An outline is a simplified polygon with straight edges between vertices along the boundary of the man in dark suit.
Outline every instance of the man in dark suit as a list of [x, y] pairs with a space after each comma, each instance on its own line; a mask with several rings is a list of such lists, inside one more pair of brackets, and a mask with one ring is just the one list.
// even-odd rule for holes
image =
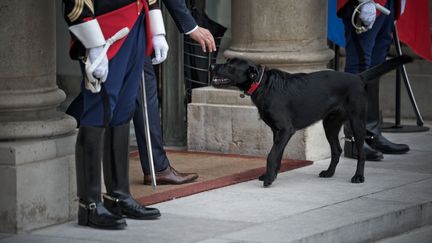
[[[157, 184], [182, 184], [192, 182], [198, 178], [198, 174], [194, 173], [182, 173], [175, 170], [171, 165], [164, 149], [163, 144], [161, 125], [159, 113], [159, 107], [157, 91], [157, 81], [152, 64], [160, 64], [166, 59], [168, 51], [168, 45], [165, 39], [165, 31], [163, 25], [163, 20], [161, 18], [157, 21], [151, 21], [160, 24], [152, 25], [153, 39], [153, 45], [155, 53], [155, 57], [151, 60], [147, 57], [144, 63], [147, 103], [151, 141], [155, 166]], [[215, 51], [215, 46], [214, 39], [209, 31], [198, 26], [182, 0], [164, 0], [163, 2], [173, 18], [180, 32], [188, 35], [202, 46], [204, 52], [207, 48], [209, 52]], [[144, 123], [142, 109], [141, 99], [137, 99], [137, 107], [133, 119], [141, 163], [144, 174], [144, 184], [151, 185], [151, 178], [146, 143], [144, 133]]]

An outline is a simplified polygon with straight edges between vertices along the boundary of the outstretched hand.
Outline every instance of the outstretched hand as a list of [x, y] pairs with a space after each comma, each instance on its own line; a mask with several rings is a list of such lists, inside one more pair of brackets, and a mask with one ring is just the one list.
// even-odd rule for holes
[[194, 40], [199, 43], [202, 48], [203, 52], [207, 52], [207, 50], [210, 52], [216, 51], [216, 46], [213, 35], [210, 32], [210, 31], [204, 28], [198, 26], [198, 28], [188, 35]]

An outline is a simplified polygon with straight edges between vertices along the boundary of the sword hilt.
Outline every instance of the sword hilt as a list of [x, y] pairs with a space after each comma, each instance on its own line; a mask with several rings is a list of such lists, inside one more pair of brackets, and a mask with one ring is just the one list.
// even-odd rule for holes
[[381, 12], [386, 15], [388, 15], [392, 12], [391, 11], [378, 3], [376, 3], [372, 0], [368, 0], [370, 1], [365, 1], [356, 6], [353, 12], [351, 20], [352, 25], [356, 31], [357, 34], [360, 34], [366, 32], [368, 29], [364, 26], [363, 26], [361, 21], [357, 21], [356, 17], [355, 17], [357, 13], [360, 13], [360, 7], [365, 4], [368, 3], [373, 2], [376, 8], [377, 9]]
[[96, 59], [91, 64], [88, 58], [85, 62], [85, 67], [87, 79], [89, 81], [86, 81], [85, 85], [87, 89], [94, 93], [98, 93], [100, 91], [101, 87], [101, 81], [93, 76], [92, 74], [97, 67], [102, 61], [103, 59], [106, 55], [110, 46], [115, 42], [121, 39], [126, 36], [129, 32], [129, 28], [128, 27], [124, 27], [107, 40], [105, 45], [104, 46], [102, 51]]

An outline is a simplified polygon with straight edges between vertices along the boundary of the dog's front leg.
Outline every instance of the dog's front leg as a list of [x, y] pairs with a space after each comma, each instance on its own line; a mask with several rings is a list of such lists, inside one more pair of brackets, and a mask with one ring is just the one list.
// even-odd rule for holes
[[263, 186], [266, 187], [270, 186], [276, 178], [278, 170], [279, 170], [284, 150], [289, 140], [294, 133], [294, 129], [284, 129], [280, 130], [273, 130], [274, 142], [272, 148], [267, 158], [266, 173], [259, 177], [259, 180], [263, 181]]

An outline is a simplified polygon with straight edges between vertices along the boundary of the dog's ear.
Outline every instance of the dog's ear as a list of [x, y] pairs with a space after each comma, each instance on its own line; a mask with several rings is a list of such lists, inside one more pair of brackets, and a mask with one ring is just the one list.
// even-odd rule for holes
[[250, 79], [255, 80], [255, 78], [256, 78], [258, 74], [258, 70], [256, 66], [250, 66], [248, 71], [248, 75]]

